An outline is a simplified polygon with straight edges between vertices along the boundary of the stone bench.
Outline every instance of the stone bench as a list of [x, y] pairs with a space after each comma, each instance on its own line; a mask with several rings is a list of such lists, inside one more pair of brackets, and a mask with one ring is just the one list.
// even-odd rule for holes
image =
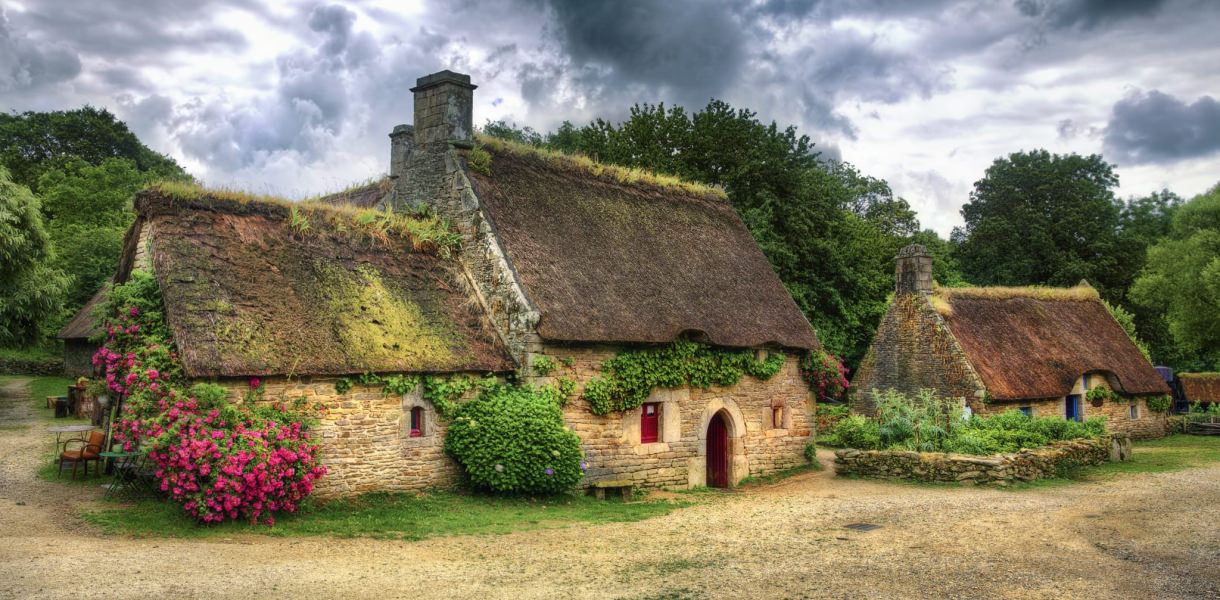
[[594, 482], [591, 487], [592, 487], [595, 497], [600, 500], [604, 500], [608, 489], [612, 490], [616, 489], [621, 491], [622, 496], [624, 500], [631, 500], [633, 482], [630, 480], [603, 480]]

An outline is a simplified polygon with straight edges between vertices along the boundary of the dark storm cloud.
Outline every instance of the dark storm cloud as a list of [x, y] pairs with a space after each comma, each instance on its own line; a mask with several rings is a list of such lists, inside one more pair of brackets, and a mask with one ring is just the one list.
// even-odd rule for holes
[[[577, 67], [594, 67], [587, 75], [597, 74], [597, 84], [638, 83], [650, 86], [672, 88], [686, 98], [698, 101], [720, 93], [736, 78], [745, 56], [742, 26], [730, 12], [718, 6], [693, 0], [672, 0], [660, 3], [643, 0], [626, 0], [610, 3], [588, 3], [577, 0], [550, 0], [549, 4], [556, 17], [564, 49]], [[597, 67], [610, 70], [603, 73]]]
[[1154, 90], [1146, 94], [1134, 93], [1116, 103], [1105, 132], [1104, 151], [1108, 159], [1127, 164], [1160, 164], [1209, 155], [1220, 151], [1220, 104], [1210, 96], [1202, 96], [1189, 105], [1167, 94]]
[[39, 44], [13, 29], [4, 11], [0, 7], [0, 91], [14, 91], [28, 89], [72, 79], [81, 71], [81, 64], [77, 54], [61, 43]]
[[1165, 0], [1015, 0], [1014, 5], [1022, 15], [1042, 19], [1045, 24], [1054, 29], [1067, 29], [1090, 30], [1101, 25], [1136, 17], [1148, 17], [1156, 14], [1166, 5]]

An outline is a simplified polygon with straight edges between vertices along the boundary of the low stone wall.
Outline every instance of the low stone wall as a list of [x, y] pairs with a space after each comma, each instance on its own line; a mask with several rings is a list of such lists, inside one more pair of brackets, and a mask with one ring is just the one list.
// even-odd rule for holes
[[927, 482], [954, 483], [965, 485], [987, 484], [1000, 486], [1057, 476], [1060, 464], [1069, 460], [1081, 465], [1096, 465], [1111, 461], [1127, 460], [1131, 453], [1131, 439], [1126, 434], [1114, 433], [1098, 439], [1083, 439], [1055, 442], [1039, 448], [1012, 453], [982, 456], [904, 451], [865, 451], [849, 449], [835, 451], [836, 474], [875, 479], [901, 479]]
[[30, 360], [10, 359], [0, 359], [0, 374], [9, 375], [64, 376], [64, 365], [61, 359]]

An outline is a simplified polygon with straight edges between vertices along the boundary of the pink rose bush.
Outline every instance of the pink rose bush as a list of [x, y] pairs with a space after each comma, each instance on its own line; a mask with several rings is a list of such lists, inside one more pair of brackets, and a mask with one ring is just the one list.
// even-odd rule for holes
[[113, 317], [105, 321], [106, 343], [94, 356], [94, 364], [105, 367], [108, 385], [115, 394], [126, 396], [114, 425], [114, 436], [128, 452], [140, 448], [156, 466], [155, 474], [160, 490], [200, 522], [213, 523], [239, 518], [273, 524], [275, 512], [295, 512], [327, 469], [316, 461], [317, 445], [310, 444], [302, 402], [291, 406], [262, 404], [262, 383], [253, 378], [250, 382], [253, 393], [237, 403], [226, 401], [227, 389], [215, 384], [196, 384], [183, 392], [184, 378], [181, 363], [166, 333], [161, 311], [159, 290], [151, 275], [135, 272], [130, 283], [114, 287], [104, 313]]
[[847, 370], [840, 359], [823, 351], [816, 351], [808, 354], [803, 357], [800, 364], [800, 373], [814, 392], [818, 394], [818, 401], [836, 399], [848, 388], [849, 383], [846, 377]]

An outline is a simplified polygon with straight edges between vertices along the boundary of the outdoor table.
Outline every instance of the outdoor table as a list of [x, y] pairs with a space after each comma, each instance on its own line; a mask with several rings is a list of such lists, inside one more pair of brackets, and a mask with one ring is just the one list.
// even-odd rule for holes
[[[75, 433], [80, 434], [79, 439], [85, 440], [83, 433], [95, 429], [94, 425], [71, 425], [69, 426], [58, 426], [48, 427], [47, 431], [56, 434], [56, 452], [58, 453], [61, 446], [61, 435], [65, 433]], [[69, 436], [68, 440], [77, 439]]]
[[114, 481], [107, 488], [104, 498], [123, 496], [130, 500], [135, 500], [140, 487], [139, 472], [143, 464], [143, 454], [139, 452], [126, 452], [107, 451], [99, 453], [100, 457], [113, 461], [114, 471]]

